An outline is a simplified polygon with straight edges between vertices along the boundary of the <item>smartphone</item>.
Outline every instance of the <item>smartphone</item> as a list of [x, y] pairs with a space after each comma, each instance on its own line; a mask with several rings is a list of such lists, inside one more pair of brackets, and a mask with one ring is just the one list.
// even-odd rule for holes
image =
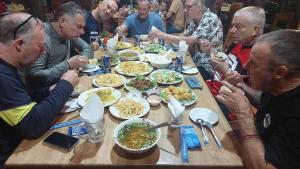
[[54, 132], [48, 136], [43, 142], [44, 142], [44, 144], [56, 149], [61, 150], [65, 152], [69, 152], [78, 144], [79, 140], [79, 139], [68, 135], [57, 132]]

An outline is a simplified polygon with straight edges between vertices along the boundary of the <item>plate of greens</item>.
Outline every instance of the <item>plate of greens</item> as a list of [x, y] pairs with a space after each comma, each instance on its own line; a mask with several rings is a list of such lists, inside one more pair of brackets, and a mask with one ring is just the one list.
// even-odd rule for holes
[[162, 84], [175, 84], [180, 82], [183, 81], [183, 76], [179, 73], [175, 71], [171, 70], [163, 69], [159, 69], [155, 71], [150, 74], [150, 78], [156, 82]]
[[136, 90], [141, 91], [139, 92], [144, 93], [150, 89], [155, 89], [157, 87], [157, 83], [152, 80], [149, 78], [147, 78], [143, 76], [136, 76], [135, 78], [127, 80], [124, 86], [125, 89], [129, 91]]
[[145, 52], [149, 53], [153, 53], [158, 54], [159, 52], [167, 50], [167, 49], [166, 47], [161, 45], [157, 43], [153, 43], [149, 44], [148, 46], [146, 46], [143, 48]]

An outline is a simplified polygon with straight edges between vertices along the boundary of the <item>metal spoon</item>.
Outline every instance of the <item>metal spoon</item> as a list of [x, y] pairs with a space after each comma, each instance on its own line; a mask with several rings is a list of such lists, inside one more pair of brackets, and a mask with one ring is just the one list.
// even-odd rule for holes
[[176, 119], [168, 122], [166, 122], [162, 123], [151, 127], [146, 129], [147, 130], [151, 130], [163, 127], [169, 126], [174, 124], [178, 124], [180, 122]]
[[209, 142], [205, 132], [203, 128], [203, 124], [204, 126], [205, 124], [204, 120], [200, 119], [198, 119], [195, 121], [199, 124], [200, 124], [202, 135], [203, 133], [204, 140], [204, 144], [209, 144]]
[[218, 147], [218, 148], [222, 148], [222, 146], [214, 131], [211, 123], [207, 121], [204, 121], [204, 122], [206, 125], [210, 130], [213, 136]]

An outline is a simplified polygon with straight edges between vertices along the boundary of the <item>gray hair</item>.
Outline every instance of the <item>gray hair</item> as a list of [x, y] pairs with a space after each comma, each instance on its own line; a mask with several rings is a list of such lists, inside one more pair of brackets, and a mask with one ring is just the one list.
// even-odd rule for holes
[[[31, 15], [26, 13], [13, 13], [15, 14], [10, 14], [2, 17], [0, 20], [0, 42], [4, 44], [6, 44], [13, 40], [14, 36], [14, 33], [17, 27], [23, 23], [24, 21], [30, 17], [31, 17]], [[16, 37], [29, 37], [34, 30], [34, 28], [39, 24], [43, 25], [42, 24], [42, 23], [39, 19], [35, 18], [32, 18], [26, 22], [23, 26], [18, 29], [16, 33]]]
[[194, 1], [196, 5], [201, 5], [205, 6], [205, 0], [192, 0]]
[[66, 15], [72, 18], [73, 18], [78, 14], [83, 16], [86, 17], [86, 12], [80, 5], [75, 2], [71, 1], [64, 3], [57, 8], [54, 13], [53, 20], [55, 22], [57, 22], [59, 18]]
[[299, 74], [300, 72], [300, 39], [300, 32], [295, 30], [279, 30], [277, 31], [271, 32], [263, 35], [257, 39], [256, 43], [265, 43], [269, 45], [271, 50], [271, 55], [276, 63], [275, 64], [283, 65], [287, 66], [289, 75]]
[[264, 9], [256, 6], [247, 6], [249, 7], [245, 7], [237, 11], [234, 15], [235, 16], [237, 16], [245, 14], [248, 17], [246, 17], [250, 23], [255, 24], [253, 25], [258, 25], [259, 29], [259, 34], [260, 36], [261, 34], [262, 36], [266, 18], [265, 16], [265, 12]]

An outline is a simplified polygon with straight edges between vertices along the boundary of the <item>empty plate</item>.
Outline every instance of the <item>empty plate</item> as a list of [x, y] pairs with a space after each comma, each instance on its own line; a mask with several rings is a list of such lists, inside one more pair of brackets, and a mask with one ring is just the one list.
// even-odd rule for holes
[[198, 73], [198, 71], [197, 67], [185, 66], [183, 66], [183, 68], [182, 73], [187, 74], [194, 74]]
[[202, 120], [210, 122], [212, 124], [214, 124], [218, 122], [218, 117], [216, 113], [209, 109], [205, 108], [196, 108], [192, 109], [189, 113], [189, 115], [190, 119], [194, 122], [197, 123], [196, 119], [202, 119]]

